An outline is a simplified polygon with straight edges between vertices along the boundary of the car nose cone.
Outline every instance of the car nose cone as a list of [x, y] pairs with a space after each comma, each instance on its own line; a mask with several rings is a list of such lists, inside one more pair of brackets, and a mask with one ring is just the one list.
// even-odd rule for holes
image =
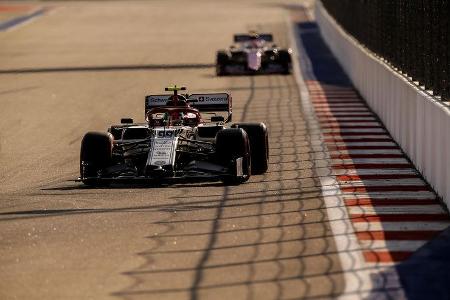
[[253, 52], [249, 52], [247, 56], [247, 67], [251, 70], [252, 70], [256, 71], [260, 69], [261, 65], [261, 52], [259, 51], [251, 51]]

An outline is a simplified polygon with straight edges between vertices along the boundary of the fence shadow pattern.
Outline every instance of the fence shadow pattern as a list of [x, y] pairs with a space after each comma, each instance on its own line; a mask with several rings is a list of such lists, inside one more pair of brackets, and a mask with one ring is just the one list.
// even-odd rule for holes
[[[317, 178], [314, 172], [311, 146], [307, 128], [303, 120], [300, 100], [294, 79], [290, 76], [258, 76], [248, 78], [249, 88], [247, 102], [235, 107], [236, 116], [241, 116], [241, 121], [265, 121], [269, 129], [270, 149], [270, 168], [265, 175], [252, 177], [249, 182], [241, 186], [225, 187], [204, 185], [197, 189], [184, 185], [177, 186], [176, 205], [165, 209], [169, 216], [156, 224], [161, 229], [149, 236], [153, 247], [138, 254], [147, 261], [139, 267], [126, 273], [135, 282], [127, 288], [115, 294], [124, 299], [220, 299], [232, 296], [238, 299], [289, 299], [334, 297], [341, 293], [343, 284], [339, 262]], [[269, 86], [269, 90], [257, 89], [261, 86]], [[235, 77], [231, 81], [244, 79]]]
[[[448, 248], [449, 215], [431, 187], [425, 181], [382, 124], [351, 84], [321, 37], [316, 24], [310, 21], [297, 23], [305, 63], [302, 72], [323, 137], [323, 144], [327, 149], [329, 166], [333, 175], [336, 179], [367, 268], [376, 267], [379, 273], [373, 277], [384, 278], [384, 285], [389, 289], [389, 276], [396, 273], [404, 289], [404, 296], [413, 299], [423, 299], [431, 295], [444, 299], [448, 297], [448, 288], [441, 283], [449, 276], [442, 266], [448, 266], [448, 261], [443, 254]], [[428, 280], [436, 282], [434, 291], [424, 282]], [[373, 292], [373, 297], [380, 295]], [[424, 271], [418, 273], [414, 269]]]

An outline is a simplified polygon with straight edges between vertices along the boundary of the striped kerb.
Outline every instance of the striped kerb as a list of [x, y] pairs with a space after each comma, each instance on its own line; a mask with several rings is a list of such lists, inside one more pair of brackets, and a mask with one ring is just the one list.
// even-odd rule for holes
[[366, 263], [392, 263], [405, 260], [415, 251], [450, 225], [450, 218], [437, 200], [436, 194], [430, 188], [407, 158], [375, 115], [353, 88], [323, 84], [319, 81], [311, 80], [306, 82], [314, 108], [324, 136], [324, 142], [330, 154], [331, 167], [339, 184], [356, 236], [360, 243]]

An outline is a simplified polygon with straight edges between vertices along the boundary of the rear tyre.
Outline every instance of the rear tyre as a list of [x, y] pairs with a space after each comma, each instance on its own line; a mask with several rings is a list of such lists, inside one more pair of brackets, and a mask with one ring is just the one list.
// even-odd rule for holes
[[[216, 152], [218, 163], [229, 167], [231, 171], [229, 175], [223, 177], [222, 180], [226, 185], [236, 185], [247, 181], [251, 175], [251, 151], [248, 137], [245, 131], [239, 128], [231, 128], [219, 131], [216, 136]], [[242, 175], [238, 175], [236, 171], [236, 159], [242, 158]]]
[[291, 54], [286, 50], [279, 50], [279, 62], [283, 69], [282, 73], [285, 74], [290, 74], [291, 72]]
[[236, 123], [231, 126], [234, 128], [241, 128], [245, 130], [248, 136], [250, 144], [251, 152], [251, 168], [252, 174], [257, 175], [265, 173], [268, 169], [269, 156], [269, 152], [268, 133], [266, 125], [263, 123]]
[[99, 179], [99, 171], [111, 165], [112, 163], [112, 153], [113, 137], [111, 133], [89, 132], [84, 137], [81, 143], [80, 160], [80, 176], [83, 183], [92, 186], [97, 186], [106, 184], [108, 183]]
[[227, 63], [228, 65], [228, 59], [229, 61], [228, 54], [224, 51], [219, 51], [217, 52], [216, 61], [216, 75], [218, 76], [222, 76], [227, 75], [226, 68]]

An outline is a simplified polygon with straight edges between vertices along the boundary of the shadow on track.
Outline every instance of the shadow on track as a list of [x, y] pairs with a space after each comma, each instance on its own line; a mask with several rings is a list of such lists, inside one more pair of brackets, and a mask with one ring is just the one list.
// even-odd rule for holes
[[[154, 223], [163, 226], [171, 226], [172, 230], [156, 236], [150, 234], [149, 239], [157, 239], [157, 246], [139, 253], [154, 263], [123, 273], [135, 279], [136, 284], [113, 295], [128, 299], [170, 297], [192, 299], [209, 298], [225, 289], [245, 299], [262, 299], [263, 291], [269, 287], [271, 298], [276, 299], [320, 298], [339, 295], [342, 287], [339, 263], [334, 245], [334, 240], [327, 224], [327, 213], [321, 198], [319, 181], [312, 168], [313, 151], [299, 111], [299, 97], [293, 78], [288, 76], [249, 77], [249, 98], [242, 105], [242, 120], [249, 121], [263, 120], [268, 124], [270, 143], [276, 146], [272, 152], [270, 170], [265, 175], [252, 177], [250, 181], [241, 186], [201, 193], [181, 193], [171, 198], [179, 203], [171, 208], [177, 211], [172, 217]], [[157, 286], [151, 283], [153, 279], [176, 275], [189, 277], [190, 284], [181, 286]], [[195, 265], [182, 262], [168, 265], [164, 262], [174, 261], [187, 255], [195, 258]], [[263, 84], [269, 88], [262, 98], [256, 89]], [[232, 277], [222, 278], [218, 273], [233, 273]], [[170, 246], [173, 240], [178, 242], [180, 246]], [[184, 245], [184, 240], [189, 241], [190, 246]], [[202, 209], [201, 214], [195, 212]]]
[[0, 69], [0, 74], [23, 74], [46, 73], [54, 73], [77, 72], [98, 72], [121, 71], [129, 71], [152, 70], [159, 70], [182, 69], [201, 69], [212, 68], [216, 66], [213, 64], [208, 64], [154, 64], [132, 65], [119, 65], [97, 66], [85, 66], [63, 67], [35, 68], [6, 69]]

